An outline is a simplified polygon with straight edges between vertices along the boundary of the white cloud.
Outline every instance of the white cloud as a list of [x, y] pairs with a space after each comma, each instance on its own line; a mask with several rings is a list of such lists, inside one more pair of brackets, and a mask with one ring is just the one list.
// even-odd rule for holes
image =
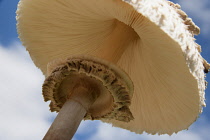
[[175, 0], [173, 1], [179, 3], [184, 11], [189, 14], [189, 15], [193, 20], [197, 24], [198, 24], [201, 29], [201, 33], [204, 35], [210, 35], [210, 7], [210, 1], [208, 0]]
[[49, 126], [50, 122], [48, 122], [52, 114], [48, 110], [48, 103], [44, 103], [42, 98], [41, 91], [42, 83], [44, 78], [39, 70], [34, 66], [29, 57], [27, 53], [24, 49], [19, 43], [14, 43], [8, 48], [3, 48], [0, 44], [0, 90], [1, 88], [0, 97], [0, 139], [9, 140], [15, 139], [18, 140], [24, 139], [37, 140], [42, 138], [47, 130]]

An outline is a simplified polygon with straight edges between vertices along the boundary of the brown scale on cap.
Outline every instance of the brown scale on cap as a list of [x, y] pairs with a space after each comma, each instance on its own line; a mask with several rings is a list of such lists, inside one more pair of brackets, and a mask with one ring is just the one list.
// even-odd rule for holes
[[[203, 59], [204, 73], [208, 73], [210, 68], [210, 64], [204, 59]], [[205, 88], [207, 88], [208, 84], [208, 83], [205, 79]]]
[[181, 6], [178, 4], [174, 4], [173, 2], [169, 1], [168, 0], [168, 4], [172, 7], [173, 7], [183, 20], [185, 25], [187, 25], [188, 29], [193, 35], [197, 35], [200, 34], [200, 28], [196, 25], [195, 24], [192, 20], [192, 19], [188, 17], [188, 16], [185, 12], [181, 10]]
[[181, 9], [181, 6], [178, 4], [176, 4], [170, 1], [167, 1], [169, 5], [175, 8], [176, 9]]
[[45, 101], [51, 100], [50, 106], [50, 110], [59, 112], [63, 105], [71, 96], [68, 91], [72, 91], [78, 82], [84, 81], [83, 84], [90, 83], [96, 87], [97, 87], [97, 90], [93, 92], [100, 92], [100, 95], [91, 107], [87, 110], [87, 114], [85, 115], [84, 119], [102, 119], [100, 118], [113, 119], [128, 122], [133, 119], [132, 113], [130, 111], [129, 106], [131, 102], [132, 90], [128, 83], [125, 82], [125, 81], [116, 70], [110, 69], [109, 67], [94, 60], [88, 60], [77, 58], [73, 59], [67, 59], [66, 62], [56, 67], [46, 79], [43, 85], [43, 94]]
[[210, 68], [210, 64], [204, 59], [203, 60], [204, 72], [207, 73], [208, 73]]

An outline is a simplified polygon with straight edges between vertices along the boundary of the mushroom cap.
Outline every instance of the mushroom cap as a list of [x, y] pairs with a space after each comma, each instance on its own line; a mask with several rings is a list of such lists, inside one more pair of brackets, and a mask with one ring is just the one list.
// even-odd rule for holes
[[202, 107], [206, 105], [204, 101], [205, 79], [204, 68], [203, 64], [205, 61], [199, 53], [200, 47], [195, 43], [194, 34], [199, 34], [199, 29], [185, 13], [179, 9], [181, 7], [165, 0], [79, 0], [35, 0], [31, 1], [27, 0], [21, 0], [18, 6], [17, 15], [19, 37], [28, 51], [36, 66], [40, 68], [46, 76], [47, 70], [47, 64], [52, 61], [59, 58], [65, 58], [72, 55], [88, 55], [98, 57], [116, 65], [127, 73], [130, 77], [134, 84], [134, 92], [130, 108], [135, 120], [126, 123], [115, 120], [102, 120], [116, 126], [124, 128], [137, 133], [141, 133], [145, 131], [152, 134], [171, 134], [187, 128], [197, 119], [198, 115], [202, 112]]

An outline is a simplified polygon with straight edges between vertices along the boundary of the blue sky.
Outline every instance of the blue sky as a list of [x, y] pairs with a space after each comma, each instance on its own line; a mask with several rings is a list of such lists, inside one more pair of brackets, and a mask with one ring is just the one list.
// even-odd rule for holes
[[[0, 75], [0, 119], [0, 139], [5, 140], [19, 140], [26, 139], [35, 140], [42, 139], [56, 115], [56, 113], [49, 112], [48, 103], [45, 103], [42, 98], [41, 91], [42, 84], [44, 77], [40, 71], [34, 65], [18, 38], [16, 30], [16, 26], [15, 13], [18, 1], [19, 0], [0, 0]], [[185, 130], [171, 136], [164, 135], [162, 136], [142, 134], [143, 135], [136, 134], [119, 128], [115, 128], [108, 124], [102, 123], [99, 121], [86, 121], [82, 122], [73, 140], [125, 140], [129, 139], [134, 140], [140, 139], [147, 140], [184, 140], [188, 139], [193, 140], [207, 140], [210, 136], [210, 85], [206, 91], [206, 92], [206, 101], [207, 107], [205, 107], [203, 112], [198, 120], [190, 127], [188, 131]], [[201, 29], [201, 34], [196, 37], [197, 41], [202, 47], [202, 55], [206, 60], [210, 62], [210, 1], [208, 0], [197, 0], [174, 0], [175, 3], [179, 3], [182, 7], [182, 8], [193, 20]], [[207, 80], [210, 84], [210, 75], [207, 75]]]

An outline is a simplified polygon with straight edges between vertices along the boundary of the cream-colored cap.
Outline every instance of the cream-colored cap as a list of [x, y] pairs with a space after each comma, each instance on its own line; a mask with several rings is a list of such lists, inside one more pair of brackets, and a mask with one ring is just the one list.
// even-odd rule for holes
[[17, 24], [19, 36], [24, 45], [29, 52], [36, 66], [40, 68], [46, 76], [47, 70], [47, 64], [52, 61], [59, 58], [65, 58], [74, 55], [88, 55], [98, 57], [116, 65], [127, 73], [130, 77], [134, 84], [134, 92], [130, 107], [134, 120], [127, 123], [114, 120], [102, 120], [105, 122], [111, 123], [115, 126], [121, 127], [137, 133], [141, 133], [145, 131], [152, 134], [171, 134], [187, 128], [194, 122], [202, 111], [202, 108], [205, 104], [204, 100], [205, 80], [204, 68], [210, 67], [199, 53], [200, 49], [199, 45], [195, 43], [194, 34], [199, 34], [199, 29], [185, 13], [180, 10], [180, 6], [165, 0], [21, 0], [18, 7], [17, 14]]

